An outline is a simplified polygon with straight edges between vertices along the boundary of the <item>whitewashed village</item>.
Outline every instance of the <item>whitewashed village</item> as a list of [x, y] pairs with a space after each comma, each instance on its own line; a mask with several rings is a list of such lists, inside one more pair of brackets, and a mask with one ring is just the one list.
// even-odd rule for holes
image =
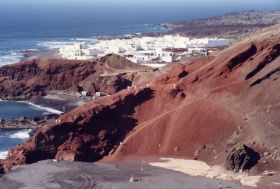
[[104, 39], [93, 41], [76, 41], [72, 43], [63, 45], [59, 49], [59, 53], [62, 58], [74, 60], [88, 60], [97, 57], [101, 57], [113, 53], [122, 56], [135, 63], [139, 64], [143, 64], [154, 67], [160, 67], [172, 62], [184, 60], [192, 56], [206, 56], [214, 53], [217, 48], [227, 47], [230, 43], [230, 40], [226, 39], [210, 38], [192, 38], [176, 35], [165, 35], [163, 36], [150, 37], [146, 36], [142, 37], [137, 36], [133, 36], [115, 39]]

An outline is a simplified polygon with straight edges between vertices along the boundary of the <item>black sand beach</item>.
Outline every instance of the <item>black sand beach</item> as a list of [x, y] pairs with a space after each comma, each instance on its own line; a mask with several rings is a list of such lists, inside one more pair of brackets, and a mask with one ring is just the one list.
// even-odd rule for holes
[[[99, 163], [64, 162], [53, 162], [51, 159], [34, 164], [14, 167], [9, 174], [3, 176], [0, 180], [0, 189], [80, 189], [90, 189], [94, 188], [103, 189], [160, 189], [214, 189], [223, 188], [242, 189], [249, 188], [228, 181], [224, 181], [200, 177], [189, 176], [184, 174], [150, 166], [139, 162], [128, 162], [114, 165]], [[130, 182], [132, 174], [134, 178], [134, 182]]]

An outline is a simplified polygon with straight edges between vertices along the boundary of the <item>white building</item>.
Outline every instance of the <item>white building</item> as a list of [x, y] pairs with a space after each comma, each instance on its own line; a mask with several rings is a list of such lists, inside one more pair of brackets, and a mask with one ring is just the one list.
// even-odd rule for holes
[[191, 54], [197, 54], [201, 55], [206, 56], [208, 55], [208, 51], [207, 48], [203, 47], [194, 47], [192, 48], [188, 48], [188, 53]]
[[161, 61], [163, 62], [167, 62], [168, 63], [176, 61], [175, 54], [172, 52], [164, 51], [162, 52]]
[[229, 45], [230, 41], [226, 39], [209, 38], [205, 38], [197, 39], [196, 38], [190, 39], [190, 38], [177, 35], [165, 35], [158, 37], [135, 37], [123, 39], [115, 39], [101, 40], [94, 43], [88, 42], [75, 42], [72, 44], [63, 45], [63, 46], [59, 48], [59, 52], [63, 58], [70, 59], [80, 59], [78, 60], [90, 59], [93, 57], [99, 57], [107, 55], [112, 53], [127, 57], [130, 61], [137, 63], [143, 63], [148, 61], [155, 60], [163, 62], [172, 62], [176, 60], [176, 57], [174, 53], [165, 49], [186, 49], [190, 53], [206, 54], [207, 48], [212, 47], [218, 47], [225, 46]]

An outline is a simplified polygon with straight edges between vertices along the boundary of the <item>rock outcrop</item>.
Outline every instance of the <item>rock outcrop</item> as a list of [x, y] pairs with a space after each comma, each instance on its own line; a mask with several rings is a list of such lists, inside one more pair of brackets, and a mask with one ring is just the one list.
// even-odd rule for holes
[[236, 144], [230, 151], [229, 149], [228, 155], [226, 159], [226, 167], [228, 170], [232, 170], [236, 172], [241, 171], [248, 170], [252, 167], [257, 164], [259, 159], [260, 159], [260, 155], [252, 149], [245, 145], [241, 144]]
[[41, 117], [26, 118], [26, 117], [15, 118], [7, 120], [5, 119], [0, 119], [0, 130], [9, 130], [28, 129], [35, 129], [39, 128], [43, 125], [54, 121], [59, 115], [55, 114], [48, 114], [50, 115], [45, 115]]
[[[251, 37], [224, 50], [213, 57], [204, 58], [188, 64], [175, 66], [169, 71], [150, 81], [147, 85], [129, 89], [122, 90], [115, 94], [81, 106], [63, 115], [59, 119], [58, 124], [47, 126], [41, 129], [28, 141], [10, 150], [8, 158], [1, 163], [6, 172], [13, 165], [29, 163], [51, 158], [79, 161], [116, 161], [144, 156], [164, 156], [193, 157], [211, 163], [222, 163], [226, 160], [225, 147], [229, 144], [252, 144], [252, 148], [258, 152], [266, 150], [274, 152], [270, 162], [265, 164], [265, 168], [280, 169], [278, 148], [280, 141], [279, 115], [280, 111], [280, 97], [278, 92], [280, 87], [279, 72], [275, 72], [257, 85], [250, 85], [275, 70], [280, 66], [279, 54], [275, 55], [273, 48], [279, 44], [280, 27], [279, 25], [257, 33]], [[241, 147], [231, 152], [229, 159], [229, 169], [238, 170], [250, 168], [253, 156], [246, 146]], [[252, 71], [269, 56], [275, 57], [269, 63], [247, 80], [246, 75]], [[262, 161], [259, 161], [258, 166], [262, 167]]]

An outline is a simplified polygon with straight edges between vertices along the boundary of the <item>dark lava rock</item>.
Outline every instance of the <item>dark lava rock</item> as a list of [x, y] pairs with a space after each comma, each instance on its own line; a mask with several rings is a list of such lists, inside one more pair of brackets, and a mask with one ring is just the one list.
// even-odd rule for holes
[[0, 164], [0, 174], [5, 174], [5, 172], [4, 168], [2, 164]]
[[243, 144], [236, 144], [228, 153], [226, 160], [226, 165], [225, 163], [226, 169], [235, 171], [237, 172], [241, 170], [242, 171], [247, 170], [251, 168], [258, 163], [259, 158], [260, 160], [260, 155], [252, 149], [247, 146]]

